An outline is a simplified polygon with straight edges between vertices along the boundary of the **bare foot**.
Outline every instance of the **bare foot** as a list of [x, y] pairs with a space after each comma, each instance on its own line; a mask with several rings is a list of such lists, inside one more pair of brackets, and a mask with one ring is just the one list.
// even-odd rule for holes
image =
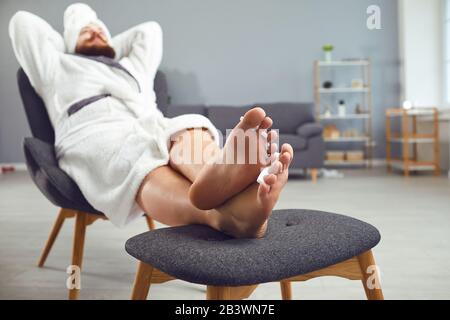
[[222, 206], [216, 209], [222, 216], [218, 228], [223, 232], [237, 238], [261, 238], [266, 234], [268, 220], [273, 209], [279, 198], [279, 196], [288, 179], [288, 172], [289, 166], [293, 157], [293, 148], [288, 144], [284, 144], [282, 147], [278, 165], [280, 170], [277, 174], [271, 174], [265, 177], [265, 183], [260, 185], [255, 183], [250, 186], [241, 193], [228, 201]]
[[[266, 138], [263, 136], [267, 129], [271, 127], [273, 121], [266, 114], [263, 109], [257, 107], [250, 110], [245, 114], [243, 118], [236, 126], [229, 135], [227, 140], [223, 148], [210, 164], [205, 164], [189, 189], [189, 196], [193, 205], [202, 210], [207, 210], [218, 207], [231, 197], [243, 190], [256, 180], [260, 172], [261, 167], [267, 165], [268, 161], [265, 157], [268, 151], [267, 142], [275, 140], [277, 137], [275, 131], [271, 131]], [[249, 139], [242, 134], [252, 134], [256, 139], [249, 143]], [[240, 146], [238, 142], [239, 140], [244, 143]], [[253, 131], [249, 131], [258, 128], [261, 130]]]

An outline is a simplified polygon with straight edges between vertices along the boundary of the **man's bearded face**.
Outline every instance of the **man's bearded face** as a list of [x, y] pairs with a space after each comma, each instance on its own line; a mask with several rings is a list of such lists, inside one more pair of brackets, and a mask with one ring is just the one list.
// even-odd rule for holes
[[113, 48], [108, 44], [107, 36], [102, 28], [95, 24], [89, 24], [81, 29], [75, 50], [76, 53], [89, 56], [105, 56], [111, 58], [115, 58], [115, 52]]

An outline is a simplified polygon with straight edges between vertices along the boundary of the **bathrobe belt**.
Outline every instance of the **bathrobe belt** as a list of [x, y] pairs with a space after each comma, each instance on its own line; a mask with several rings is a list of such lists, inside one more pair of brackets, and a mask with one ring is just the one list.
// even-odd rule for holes
[[[89, 59], [97, 62], [102, 63], [111, 67], [116, 68], [124, 72], [134, 80], [137, 86], [138, 92], [141, 93], [140, 85], [136, 78], [124, 67], [117, 61], [113, 59], [103, 56], [88, 56], [77, 54], [72, 54], [74, 55], [83, 58]], [[84, 107], [94, 102], [107, 97], [111, 96], [111, 94], [101, 94], [84, 99], [75, 103], [69, 107], [68, 111], [68, 115], [70, 116]]]
[[68, 112], [68, 116], [70, 116], [72, 115], [83, 108], [84, 107], [101, 99], [111, 96], [111, 94], [107, 93], [105, 94], [101, 94], [90, 97], [77, 102], [70, 106], [67, 112]]

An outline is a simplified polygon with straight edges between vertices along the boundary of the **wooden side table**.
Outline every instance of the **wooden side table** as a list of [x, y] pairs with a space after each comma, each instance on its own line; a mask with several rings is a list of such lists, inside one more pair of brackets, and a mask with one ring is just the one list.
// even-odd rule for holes
[[[419, 108], [409, 109], [398, 108], [386, 110], [386, 151], [387, 169], [391, 172], [393, 168], [402, 170], [405, 176], [409, 176], [411, 171], [433, 171], [435, 175], [440, 175], [440, 169], [439, 160], [440, 156], [439, 143], [439, 125], [438, 112], [437, 108]], [[417, 119], [421, 116], [433, 116], [433, 133], [418, 133], [417, 126]], [[423, 161], [418, 159], [418, 144], [429, 143], [433, 144], [433, 159], [428, 161]], [[401, 157], [398, 158], [392, 157], [392, 146], [395, 144], [401, 144]], [[391, 128], [392, 122], [395, 118], [400, 119], [400, 125], [401, 129], [399, 133], [393, 133]]]

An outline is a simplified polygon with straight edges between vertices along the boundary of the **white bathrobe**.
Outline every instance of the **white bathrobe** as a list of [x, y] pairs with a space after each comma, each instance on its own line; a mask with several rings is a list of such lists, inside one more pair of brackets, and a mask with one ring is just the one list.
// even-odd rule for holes
[[[158, 23], [154, 22], [143, 23], [114, 37], [111, 42], [116, 52], [116, 59], [125, 70], [85, 57], [66, 53], [65, 43], [61, 35], [42, 19], [28, 12], [20, 11], [14, 15], [10, 22], [9, 32], [17, 59], [29, 78], [31, 83], [45, 103], [52, 124], [55, 130], [55, 147], [60, 167], [77, 183], [85, 197], [92, 206], [101, 211], [117, 226], [123, 226], [144, 213], [135, 201], [137, 190], [147, 174], [159, 166], [166, 165], [169, 159], [168, 147], [171, 135], [187, 128], [203, 127], [208, 129], [219, 143], [218, 131], [207, 118], [200, 115], [186, 115], [170, 119], [164, 117], [157, 108], [155, 94], [153, 88], [153, 81], [162, 57], [162, 32]], [[99, 100], [86, 106], [70, 116], [67, 112], [70, 106], [79, 101], [100, 94], [112, 95]]]

